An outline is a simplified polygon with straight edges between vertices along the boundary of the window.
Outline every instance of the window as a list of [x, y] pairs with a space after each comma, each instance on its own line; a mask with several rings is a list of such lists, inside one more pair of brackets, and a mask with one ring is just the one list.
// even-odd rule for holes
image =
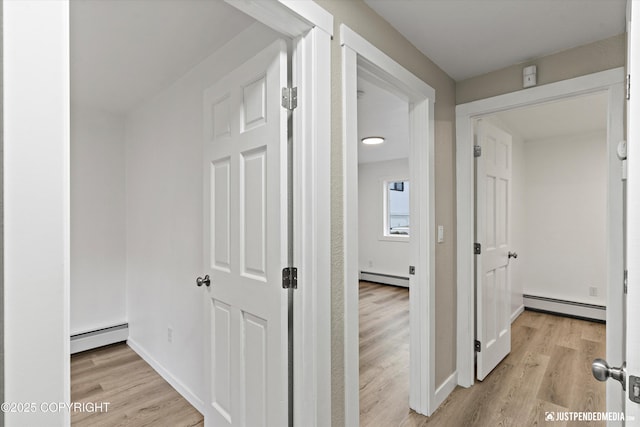
[[384, 216], [385, 220], [384, 229], [384, 236], [391, 237], [407, 238], [410, 233], [410, 220], [409, 211], [410, 213], [409, 181], [385, 181], [384, 187], [385, 195], [385, 209]]

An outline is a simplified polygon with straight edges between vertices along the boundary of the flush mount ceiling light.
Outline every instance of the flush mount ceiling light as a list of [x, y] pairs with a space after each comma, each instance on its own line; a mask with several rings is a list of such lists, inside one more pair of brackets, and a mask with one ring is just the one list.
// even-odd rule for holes
[[361, 140], [363, 144], [370, 145], [375, 145], [382, 144], [385, 140], [385, 138], [377, 136], [374, 136], [370, 137], [366, 137]]

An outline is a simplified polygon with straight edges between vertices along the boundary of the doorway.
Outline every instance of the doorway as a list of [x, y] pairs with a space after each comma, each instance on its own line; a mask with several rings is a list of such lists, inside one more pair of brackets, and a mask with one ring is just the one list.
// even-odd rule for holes
[[[72, 32], [78, 22], [103, 33], [94, 38], [73, 39], [72, 46], [97, 40], [108, 45], [122, 37], [127, 41], [103, 68], [113, 75], [138, 76], [140, 62], [124, 64], [117, 59], [130, 56], [141, 62], [153, 56], [153, 47], [144, 50], [144, 55], [123, 55], [131, 45], [145, 48], [146, 39], [156, 34], [134, 24], [132, 31], [130, 16], [146, 16], [145, 24], [170, 39], [180, 56], [163, 52], [159, 57], [183, 60], [180, 64], [156, 64], [152, 71], [165, 72], [161, 77], [151, 71], [131, 90], [157, 83], [162, 86], [141, 102], [129, 103], [125, 116], [127, 131], [104, 137], [100, 148], [119, 147], [115, 157], [118, 168], [109, 168], [103, 158], [94, 162], [118, 177], [118, 215], [104, 215], [121, 226], [104, 233], [110, 237], [122, 234], [123, 247], [113, 251], [127, 257], [125, 270], [112, 286], [94, 283], [100, 294], [76, 274], [71, 285], [72, 300], [83, 295], [85, 317], [104, 315], [114, 298], [102, 298], [99, 305], [87, 298], [118, 292], [118, 311], [108, 322], [127, 320], [129, 328], [128, 343], [201, 412], [208, 400], [209, 378], [202, 373], [207, 320], [203, 306], [204, 289], [196, 286], [196, 276], [203, 275], [202, 218], [203, 212], [202, 153], [204, 121], [214, 115], [203, 113], [203, 92], [229, 71], [248, 60], [278, 36], [291, 40], [295, 63], [282, 67], [293, 72], [290, 82], [280, 79], [268, 89], [270, 114], [275, 119], [273, 105], [290, 115], [296, 138], [295, 163], [298, 168], [294, 187], [296, 210], [289, 222], [305, 227], [296, 230], [295, 250], [286, 263], [295, 262], [306, 287], [298, 290], [291, 306], [297, 307], [294, 351], [297, 392], [294, 407], [286, 408], [287, 380], [281, 388], [285, 417], [305, 425], [324, 425], [332, 414], [324, 409], [330, 401], [328, 374], [330, 365], [329, 290], [323, 286], [330, 269], [328, 222], [329, 218], [329, 90], [328, 48], [331, 34], [308, 23], [319, 20], [333, 28], [326, 11], [312, 6], [299, 14], [276, 2], [252, 6], [244, 4], [241, 11], [224, 2], [196, 2], [72, 4]], [[254, 81], [248, 81], [244, 95], [254, 97], [246, 129], [260, 126], [263, 103], [254, 96], [266, 94], [258, 75]], [[292, 82], [298, 86], [301, 102], [292, 114], [281, 106], [281, 89]], [[74, 97], [107, 86], [86, 79], [74, 83]], [[268, 261], [270, 282], [281, 294], [281, 271], [284, 265]], [[71, 183], [97, 195], [104, 193], [76, 173]], [[248, 157], [252, 176], [260, 176], [260, 156]], [[285, 339], [276, 358], [272, 353], [269, 360], [283, 360], [287, 372], [287, 344]], [[113, 103], [132, 101], [136, 90], [105, 92], [124, 94]], [[92, 239], [75, 229], [71, 237], [81, 236], [86, 246], [106, 239]], [[72, 53], [72, 60], [91, 66], [93, 62]], [[253, 268], [263, 260], [255, 252], [251, 261]], [[101, 327], [85, 320], [83, 330]], [[103, 135], [88, 131], [84, 134], [96, 140]], [[74, 241], [78, 254], [90, 255]], [[279, 8], [278, 19], [266, 15]], [[176, 37], [170, 33], [175, 27], [183, 28]], [[85, 208], [99, 205], [85, 199]], [[106, 187], [114, 181], [96, 179]], [[260, 224], [259, 214], [253, 215], [253, 224]], [[72, 331], [78, 323], [72, 312]], [[277, 324], [287, 330], [286, 318]], [[112, 28], [119, 28], [118, 38], [112, 34]], [[195, 40], [184, 41], [196, 32]], [[112, 258], [95, 259], [96, 264]], [[314, 218], [300, 218], [313, 212]], [[184, 59], [185, 52], [196, 55]], [[74, 201], [82, 200], [75, 191]]]
[[[476, 160], [476, 241], [482, 245], [481, 254], [475, 258], [478, 264], [491, 249], [493, 233], [501, 237], [505, 247], [497, 256], [502, 257], [503, 273], [498, 281], [492, 280], [495, 275], [478, 275], [476, 285], [477, 298], [476, 339], [482, 343], [492, 341], [482, 333], [491, 333], [494, 325], [499, 324], [507, 330], [524, 308], [604, 322], [606, 318], [607, 262], [606, 246], [607, 178], [606, 136], [607, 128], [607, 92], [571, 97], [562, 100], [498, 112], [475, 120], [476, 144], [484, 144]], [[493, 178], [482, 179], [479, 167], [487, 163], [492, 153], [489, 142], [508, 139], [509, 144], [500, 157], [508, 160], [509, 180], [502, 180], [503, 185], [493, 185]], [[485, 357], [492, 350], [482, 345], [477, 357], [478, 378], [482, 379], [509, 351], [507, 333], [505, 350], [491, 363], [484, 367]], [[504, 285], [497, 294], [506, 294], [508, 298], [488, 298], [485, 291], [496, 289], [495, 282]], [[484, 310], [484, 305], [500, 307], [499, 301], [505, 301], [503, 309]], [[500, 227], [491, 215], [505, 222], [508, 226]], [[481, 184], [485, 186], [486, 197], [479, 197]], [[493, 203], [504, 192], [504, 203]], [[492, 233], [494, 228], [505, 232]]]
[[436, 407], [434, 371], [435, 324], [434, 319], [435, 290], [434, 283], [435, 243], [432, 237], [435, 226], [434, 215], [434, 108], [435, 92], [427, 85], [343, 24], [341, 30], [343, 65], [343, 95], [344, 186], [343, 190], [345, 262], [344, 270], [345, 292], [345, 418], [348, 425], [359, 425], [359, 323], [358, 309], [359, 297], [358, 286], [359, 278], [358, 223], [358, 145], [357, 86], [358, 78], [366, 78], [409, 102], [409, 154], [411, 191], [423, 197], [412, 197], [410, 206], [411, 224], [410, 255], [406, 268], [413, 267], [410, 276], [410, 379], [409, 406], [418, 412], [429, 415]]
[[409, 102], [360, 76], [357, 81], [358, 173], [358, 222], [359, 318], [359, 343], [360, 425], [397, 425], [409, 411], [409, 273], [410, 243], [413, 223], [410, 210], [411, 197], [417, 197], [411, 190], [409, 152]]
[[[606, 233], [608, 237], [606, 244], [607, 330], [607, 357], [618, 363], [622, 363], [622, 342], [620, 333], [622, 329], [623, 275], [623, 245], [622, 234], [623, 214], [621, 164], [615, 151], [623, 136], [623, 69], [615, 69], [607, 71], [458, 106], [457, 111], [457, 153], [458, 248], [473, 247], [474, 226], [473, 215], [468, 214], [473, 211], [473, 180], [472, 125], [475, 118], [516, 108], [601, 92], [605, 94], [607, 115], [606, 138], [606, 172], [607, 192]], [[458, 362], [459, 384], [468, 388], [473, 384], [474, 351], [470, 344], [474, 341], [467, 331], [474, 331], [474, 291], [465, 280], [473, 278], [473, 251], [458, 250]], [[619, 385], [607, 384], [607, 409], [616, 411], [621, 407], [622, 397]]]

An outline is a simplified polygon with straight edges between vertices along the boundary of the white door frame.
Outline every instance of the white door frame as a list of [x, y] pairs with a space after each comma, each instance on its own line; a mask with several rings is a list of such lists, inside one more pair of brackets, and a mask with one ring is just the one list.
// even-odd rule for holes
[[[622, 325], [623, 265], [623, 200], [621, 178], [621, 163], [616, 154], [617, 143], [623, 139], [624, 89], [624, 68], [617, 68], [563, 81], [459, 105], [456, 109], [457, 251], [457, 358], [458, 384], [467, 388], [474, 384], [474, 320], [475, 316], [474, 293], [474, 220], [473, 131], [472, 120], [480, 116], [520, 107], [537, 104], [589, 93], [606, 91], [608, 95], [607, 148], [608, 157], [607, 244], [607, 286], [608, 304], [606, 315], [607, 325]], [[608, 329], [607, 338], [607, 361], [614, 366], [620, 366], [623, 359], [621, 338]], [[619, 384], [607, 384], [607, 408], [612, 407], [609, 400], [619, 394]], [[615, 297], [620, 301], [620, 307], [615, 307]], [[618, 346], [614, 343], [619, 339]]]
[[298, 87], [298, 106], [294, 111], [293, 228], [293, 263], [298, 269], [298, 288], [295, 292], [293, 305], [294, 317], [294, 426], [325, 426], [331, 423], [331, 326], [330, 274], [331, 270], [330, 251], [330, 202], [331, 78], [330, 45], [333, 34], [333, 16], [310, 0], [225, 0], [230, 4], [280, 33], [293, 39], [292, 78], [293, 85]]
[[[299, 270], [299, 288], [293, 301], [296, 316], [295, 367], [295, 425], [314, 426], [329, 425], [331, 417], [330, 320], [330, 110], [331, 103], [330, 44], [333, 31], [333, 16], [310, 0], [229, 0], [230, 4], [277, 31], [294, 39], [294, 80], [300, 87], [298, 108], [294, 114], [297, 149], [295, 156], [296, 173], [294, 222], [296, 229], [294, 260]], [[37, 24], [52, 32], [30, 33], [54, 34], [54, 39], [14, 37], [4, 39], [4, 58], [19, 52], [29, 70], [40, 69], [47, 71], [5, 74], [5, 87], [33, 87], [33, 82], [46, 82], [41, 91], [20, 91], [20, 105], [41, 105], [50, 112], [59, 111], [58, 115], [42, 115], [56, 122], [58, 127], [39, 127], [49, 132], [46, 146], [62, 156], [49, 156], [61, 162], [61, 172], [47, 181], [56, 191], [47, 191], [46, 206], [60, 206], [64, 216], [59, 224], [46, 219], [37, 246], [49, 248], [58, 255], [47, 253], [48, 260], [61, 258], [59, 269], [65, 276], [47, 284], [61, 297], [45, 298], [49, 308], [62, 318], [60, 325], [52, 323], [50, 337], [65, 336], [62, 345], [48, 348], [49, 356], [46, 361], [55, 361], [63, 372], [60, 387], [51, 384], [50, 376], [39, 382], [35, 377], [23, 386], [33, 394], [33, 390], [41, 390], [39, 401], [69, 402], [69, 367], [57, 360], [68, 360], [69, 316], [68, 298], [69, 288], [68, 272], [70, 261], [68, 246], [70, 229], [68, 216], [69, 114], [68, 97], [69, 89], [68, 78], [51, 78], [51, 69], [31, 66], [39, 61], [54, 64], [56, 72], [68, 75], [69, 54], [68, 43], [68, 0], [35, 5], [10, 2], [13, 22], [9, 29], [25, 28], [29, 31]], [[42, 199], [41, 186], [30, 185], [31, 180], [11, 179], [4, 183], [24, 200], [38, 201]], [[30, 361], [31, 357], [19, 349], [28, 347], [12, 346], [13, 351], [5, 360], [5, 373], [24, 371], [21, 361]], [[11, 115], [11, 125], [33, 130], [33, 107]], [[32, 171], [33, 156], [23, 156], [11, 162], [12, 170]], [[67, 422], [69, 413], [62, 412], [41, 414], [44, 419]], [[27, 401], [20, 392], [6, 394], [7, 400]], [[15, 207], [22, 215], [33, 211], [29, 204]], [[58, 104], [53, 108], [41, 98], [50, 94]], [[7, 336], [23, 336], [15, 330], [6, 322]], [[5, 140], [6, 153], [15, 145], [8, 134]], [[24, 262], [33, 265], [32, 251], [24, 255]], [[21, 319], [32, 316], [32, 310], [22, 310]], [[21, 134], [30, 141], [44, 140], [29, 134]], [[20, 253], [11, 260], [23, 263]], [[38, 14], [34, 15], [29, 7], [39, 7]], [[6, 298], [5, 304], [11, 303], [11, 298]], [[9, 12], [5, 1], [5, 12]], [[24, 322], [13, 323], [24, 326]]]
[[344, 312], [345, 406], [346, 425], [359, 426], [359, 334], [358, 305], [359, 301], [358, 280], [359, 274], [358, 251], [358, 209], [357, 76], [360, 71], [409, 101], [411, 192], [422, 197], [412, 197], [412, 203], [418, 203], [420, 215], [415, 227], [412, 221], [411, 238], [417, 239], [419, 255], [413, 261], [416, 268], [415, 284], [410, 291], [410, 363], [411, 395], [410, 406], [418, 412], [429, 415], [437, 408], [435, 390], [435, 246], [433, 235], [435, 226], [434, 151], [434, 110], [435, 92], [432, 88], [345, 25], [340, 26], [342, 53], [343, 151], [344, 262], [345, 302]]

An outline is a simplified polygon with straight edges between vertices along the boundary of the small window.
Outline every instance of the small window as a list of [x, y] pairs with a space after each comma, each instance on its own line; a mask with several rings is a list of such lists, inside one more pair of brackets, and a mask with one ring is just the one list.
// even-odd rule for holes
[[410, 213], [409, 181], [386, 181], [385, 184], [385, 230], [384, 235], [390, 237], [408, 237], [410, 233]]

